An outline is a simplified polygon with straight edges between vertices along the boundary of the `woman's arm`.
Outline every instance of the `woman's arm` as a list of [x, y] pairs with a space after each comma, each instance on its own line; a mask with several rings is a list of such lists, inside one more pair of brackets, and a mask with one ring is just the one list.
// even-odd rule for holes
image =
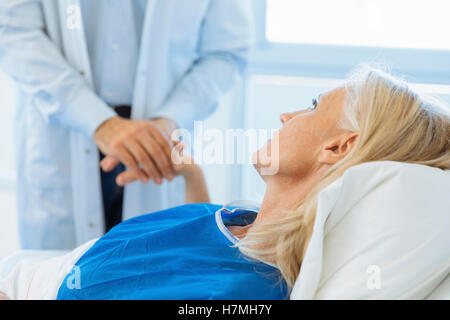
[[175, 172], [179, 175], [183, 176], [185, 181], [185, 204], [200, 203], [209, 203], [210, 199], [205, 179], [202, 170], [194, 161], [191, 157], [186, 155], [182, 155], [182, 150], [184, 146], [181, 144], [177, 144], [176, 147], [181, 157], [179, 163], [174, 165]]
[[193, 164], [186, 175], [184, 175], [185, 183], [186, 184], [185, 191], [185, 201], [187, 204], [192, 203], [209, 203], [210, 199], [205, 179], [201, 168], [197, 165]]

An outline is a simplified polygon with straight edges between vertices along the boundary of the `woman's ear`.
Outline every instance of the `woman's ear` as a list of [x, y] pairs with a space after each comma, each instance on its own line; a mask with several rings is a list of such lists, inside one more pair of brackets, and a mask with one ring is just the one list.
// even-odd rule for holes
[[322, 148], [319, 154], [318, 161], [323, 164], [333, 165], [334, 164], [345, 157], [352, 149], [356, 142], [359, 134], [354, 132], [346, 132], [328, 141]]

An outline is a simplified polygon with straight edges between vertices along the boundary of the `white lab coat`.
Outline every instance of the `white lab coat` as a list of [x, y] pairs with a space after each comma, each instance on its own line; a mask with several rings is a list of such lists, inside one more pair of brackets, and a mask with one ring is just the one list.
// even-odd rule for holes
[[[61, 103], [47, 89], [71, 72], [77, 71], [92, 88], [92, 76], [83, 27], [74, 29], [66, 27], [74, 5], [79, 7], [79, 0], [3, 0], [0, 4], [0, 67], [18, 84], [19, 93], [16, 117], [16, 155], [18, 174], [18, 207], [22, 247], [30, 249], [70, 249], [103, 234], [104, 226], [101, 196], [98, 152], [92, 137], [93, 133], [82, 114], [97, 112], [82, 104], [70, 107]], [[147, 119], [158, 116], [172, 117], [183, 127], [192, 127], [193, 120], [206, 117], [216, 106], [221, 95], [231, 87], [242, 72], [250, 42], [250, 0], [148, 0], [133, 100], [132, 119]], [[145, 185], [139, 182], [126, 186], [124, 198], [124, 219], [181, 204], [184, 197], [182, 178], [178, 178], [173, 182], [158, 186], [152, 183]], [[51, 71], [55, 76], [39, 84], [34, 76]]]

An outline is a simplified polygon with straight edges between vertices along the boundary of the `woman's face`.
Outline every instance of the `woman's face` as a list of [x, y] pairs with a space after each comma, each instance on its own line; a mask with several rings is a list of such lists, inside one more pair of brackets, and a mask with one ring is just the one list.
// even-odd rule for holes
[[[312, 170], [316, 170], [320, 165], [319, 157], [322, 150], [331, 139], [344, 131], [338, 127], [338, 122], [342, 115], [342, 108], [345, 95], [345, 88], [339, 88], [319, 96], [316, 104], [307, 109], [294, 112], [281, 114], [280, 119], [282, 127], [266, 145], [256, 152], [253, 159], [256, 167], [264, 179], [272, 175], [277, 176], [301, 177], [309, 174]], [[273, 168], [271, 174], [268, 169], [266, 177], [263, 170], [269, 167]], [[276, 166], [277, 170], [273, 171]]]

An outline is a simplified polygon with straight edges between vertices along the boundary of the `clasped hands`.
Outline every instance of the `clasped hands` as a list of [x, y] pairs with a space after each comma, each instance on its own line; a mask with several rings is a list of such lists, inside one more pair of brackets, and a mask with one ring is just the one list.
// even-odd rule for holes
[[149, 121], [147, 120], [130, 120], [118, 117], [113, 117], [104, 122], [96, 131], [94, 135], [94, 139], [101, 152], [105, 154], [105, 158], [101, 161], [100, 168], [106, 172], [112, 171], [119, 163], [123, 163], [128, 170], [123, 172], [117, 176], [116, 183], [120, 186], [124, 186], [138, 180], [144, 183], [148, 183], [151, 179], [158, 185], [162, 184], [164, 178], [170, 182], [177, 175], [172, 164], [171, 155], [174, 144], [170, 137], [172, 132], [178, 128], [173, 120], [166, 118], [160, 118]]

